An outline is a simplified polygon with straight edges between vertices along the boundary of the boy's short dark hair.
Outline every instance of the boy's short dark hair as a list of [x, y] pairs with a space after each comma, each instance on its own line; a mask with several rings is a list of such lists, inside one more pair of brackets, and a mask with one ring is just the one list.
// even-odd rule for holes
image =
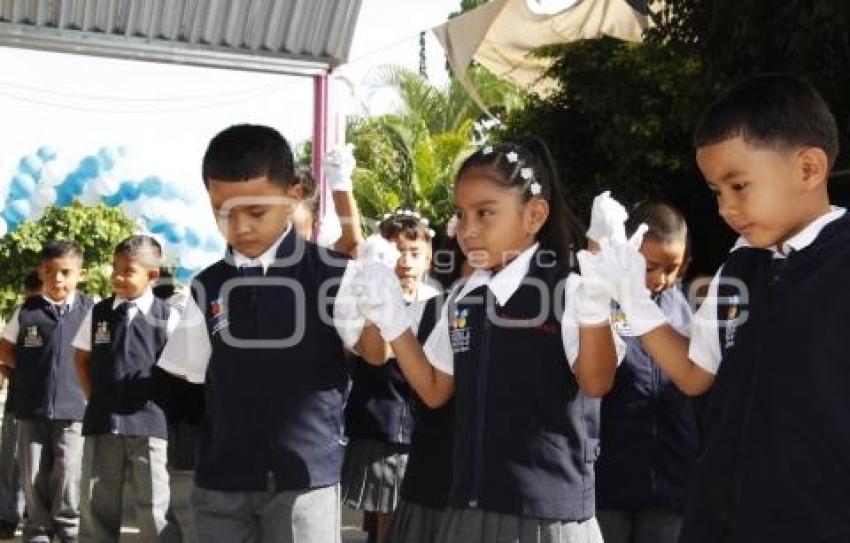
[[202, 173], [204, 184], [208, 185], [210, 179], [237, 182], [265, 176], [269, 181], [287, 187], [295, 183], [294, 163], [292, 151], [286, 139], [276, 130], [267, 126], [246, 124], [230, 126], [212, 138], [203, 158]]
[[648, 228], [643, 238], [663, 244], [678, 243], [687, 244], [688, 236], [688, 229], [684, 215], [676, 208], [668, 204], [660, 202], [644, 202], [637, 205], [630, 213], [625, 225], [627, 235], [631, 236], [641, 224], [645, 224]]
[[82, 266], [84, 258], [83, 252], [79, 245], [75, 242], [70, 240], [52, 240], [45, 243], [40, 253], [40, 262], [55, 258], [63, 258], [67, 257], [74, 258]]
[[161, 246], [157, 240], [150, 236], [144, 235], [133, 235], [119, 243], [116, 247], [114, 253], [116, 255], [125, 255], [134, 260], [139, 260], [144, 262], [147, 267], [152, 268], [159, 268], [162, 254]]
[[777, 148], [818, 147], [826, 153], [831, 170], [839, 150], [837, 123], [826, 102], [814, 87], [799, 77], [789, 74], [760, 74], [748, 78], [731, 87], [709, 107], [697, 124], [693, 139], [696, 149], [740, 136], [750, 145]]

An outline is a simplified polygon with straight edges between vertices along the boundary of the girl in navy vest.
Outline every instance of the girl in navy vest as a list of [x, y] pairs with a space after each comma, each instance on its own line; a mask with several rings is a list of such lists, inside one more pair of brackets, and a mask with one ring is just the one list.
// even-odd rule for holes
[[[384, 366], [374, 366], [358, 357], [353, 359], [351, 367], [353, 386], [345, 411], [346, 434], [349, 438], [342, 470], [341, 492], [343, 503], [354, 508], [375, 514], [373, 527], [368, 526], [371, 540], [380, 543], [385, 540], [393, 512], [397, 507], [400, 488], [408, 458], [411, 434], [413, 428], [412, 393], [395, 360], [391, 357]], [[424, 301], [438, 294], [438, 290], [424, 281], [431, 262], [431, 241], [434, 233], [420, 214], [409, 209], [398, 209], [395, 213], [386, 215], [379, 225], [380, 236], [395, 244], [400, 254], [395, 269], [407, 302]]]
[[[394, 543], [439, 543], [437, 539], [447, 505], [451, 485], [454, 419], [454, 403], [452, 399], [442, 406], [432, 409], [414, 394], [413, 427], [408, 461], [400, 492], [399, 504], [393, 517], [387, 541]], [[433, 275], [448, 293], [453, 284], [471, 273], [464, 254], [456, 238], [456, 218], [452, 218], [446, 228], [448, 242], [446, 248], [434, 253]], [[416, 339], [424, 343], [433, 330], [445, 299], [445, 295], [429, 299], [417, 313], [419, 320]]]
[[[674, 543], [678, 538], [688, 487], [692, 478], [700, 445], [699, 430], [693, 401], [679, 390], [658, 367], [628, 327], [624, 318], [616, 318], [615, 328], [627, 345], [626, 357], [617, 372], [613, 390], [602, 401], [601, 454], [596, 466], [598, 516], [605, 543]], [[676, 282], [686, 261], [687, 225], [680, 212], [664, 203], [644, 203], [632, 212], [626, 225], [627, 231], [634, 232], [641, 223], [648, 226], [640, 250], [646, 260], [646, 285], [658, 305], [678, 332], [685, 337], [689, 336], [691, 310]]]
[[530, 139], [522, 142], [486, 145], [462, 164], [454, 188], [454, 203], [459, 221], [458, 232], [474, 272], [462, 286], [453, 290], [435, 329], [422, 346], [408, 328], [401, 298], [378, 266], [365, 267], [358, 304], [366, 319], [375, 324], [392, 346], [407, 380], [428, 406], [442, 406], [454, 393], [455, 421], [452, 483], [448, 512], [437, 540], [447, 542], [601, 542], [595, 515], [593, 464], [598, 453], [599, 397], [611, 388], [618, 359], [617, 341], [610, 326], [610, 288], [596, 279], [593, 255], [582, 252], [579, 256], [587, 273], [583, 278], [570, 272], [570, 251], [580, 237], [577, 222], [563, 200], [552, 161], [543, 143]]

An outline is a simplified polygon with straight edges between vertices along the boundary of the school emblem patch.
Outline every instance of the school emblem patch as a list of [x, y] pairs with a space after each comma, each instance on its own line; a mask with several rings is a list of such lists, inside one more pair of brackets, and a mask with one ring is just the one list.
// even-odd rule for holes
[[26, 348], [37, 348], [43, 346], [43, 340], [39, 333], [37, 325], [33, 325], [26, 328], [26, 332], [23, 339], [23, 346]]
[[724, 348], [727, 349], [734, 347], [739, 313], [740, 298], [737, 296], [731, 296], [729, 299], [729, 304], [726, 308], [725, 314], [724, 331]]
[[212, 301], [211, 302], [209, 308], [209, 327], [211, 335], [214, 335], [219, 332], [228, 325], [227, 311], [224, 302], [220, 296]]
[[468, 320], [469, 316], [469, 309], [456, 309], [450, 325], [450, 336], [453, 352], [457, 353], [469, 351], [470, 347], [470, 332]]
[[108, 325], [108, 321], [99, 321], [96, 325], [94, 335], [94, 344], [107, 344], [111, 343], [111, 334]]
[[629, 326], [624, 312], [617, 302], [612, 300], [611, 303], [611, 313], [610, 317], [612, 328], [619, 336], [630, 337], [633, 335]]

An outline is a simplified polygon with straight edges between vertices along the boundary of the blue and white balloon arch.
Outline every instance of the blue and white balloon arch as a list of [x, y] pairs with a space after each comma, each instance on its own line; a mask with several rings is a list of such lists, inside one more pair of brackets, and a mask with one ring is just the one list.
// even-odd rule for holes
[[76, 166], [64, 173], [57, 172], [57, 151], [48, 147], [41, 147], [33, 154], [20, 159], [7, 184], [0, 178], [0, 237], [13, 231], [25, 220], [38, 220], [51, 205], [66, 207], [76, 200], [85, 206], [101, 203], [113, 208], [118, 207], [139, 225], [139, 229], [156, 237], [162, 242], [166, 258], [176, 263], [175, 276], [178, 280], [186, 281], [198, 271], [221, 256], [224, 248], [224, 242], [212, 223], [209, 212], [195, 212], [199, 200], [191, 198], [184, 187], [155, 175], [140, 177], [122, 166], [128, 154], [122, 147], [103, 147], [96, 153], [83, 157]]

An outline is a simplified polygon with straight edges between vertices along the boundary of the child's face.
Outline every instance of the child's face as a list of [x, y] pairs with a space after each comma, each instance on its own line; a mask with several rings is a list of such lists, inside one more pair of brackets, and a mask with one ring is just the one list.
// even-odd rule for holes
[[77, 285], [85, 276], [85, 271], [81, 266], [80, 260], [72, 256], [64, 256], [42, 260], [38, 268], [38, 273], [43, 285], [42, 290], [52, 301], [63, 302], [70, 294], [76, 290]]
[[114, 294], [126, 300], [133, 300], [142, 295], [152, 282], [159, 277], [159, 270], [152, 267], [141, 259], [132, 257], [126, 254], [114, 254], [113, 259], [113, 268], [111, 276], [111, 281]]
[[465, 251], [470, 265], [474, 268], [481, 268], [497, 270], [501, 268], [534, 243], [535, 235], [545, 221], [546, 216], [541, 217], [532, 210], [531, 202], [524, 202], [518, 189], [514, 187], [503, 187], [487, 177], [471, 170], [455, 184], [454, 195], [454, 204], [458, 218], [457, 239]]
[[295, 202], [289, 195], [287, 188], [263, 176], [245, 181], [232, 182], [208, 179], [208, 192], [213, 210], [220, 230], [230, 245], [248, 258], [255, 258], [261, 255], [281, 236], [288, 226]]
[[807, 193], [800, 177], [794, 152], [761, 148], [748, 144], [740, 136], [697, 149], [697, 162], [710, 188], [717, 198], [719, 213], [726, 223], [754, 247], [765, 248], [780, 244], [798, 233], [811, 220], [806, 214], [810, 207], [801, 204]]
[[640, 250], [646, 261], [646, 286], [652, 293], [659, 293], [671, 287], [678, 278], [685, 260], [686, 247], [684, 243], [663, 243], [650, 239], [645, 239], [642, 244]]
[[395, 270], [404, 291], [409, 294], [415, 294], [422, 279], [429, 268], [431, 263], [431, 246], [429, 242], [421, 239], [411, 240], [404, 236], [398, 236], [392, 240], [396, 245], [400, 253]]

